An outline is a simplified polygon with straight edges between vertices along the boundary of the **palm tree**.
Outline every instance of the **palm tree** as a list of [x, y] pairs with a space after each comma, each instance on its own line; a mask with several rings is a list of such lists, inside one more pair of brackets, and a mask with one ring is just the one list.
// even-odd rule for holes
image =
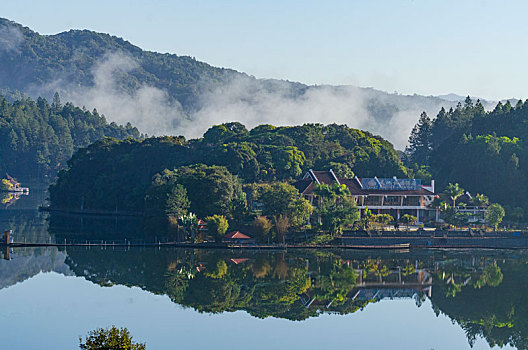
[[477, 194], [477, 195], [473, 197], [471, 201], [474, 206], [479, 207], [483, 207], [489, 204], [489, 200], [488, 197], [483, 194]]
[[446, 188], [445, 187], [444, 194], [450, 197], [453, 201], [453, 207], [455, 210], [456, 206], [456, 199], [457, 199], [464, 194], [464, 189], [461, 188], [458, 183], [452, 184], [450, 182]]

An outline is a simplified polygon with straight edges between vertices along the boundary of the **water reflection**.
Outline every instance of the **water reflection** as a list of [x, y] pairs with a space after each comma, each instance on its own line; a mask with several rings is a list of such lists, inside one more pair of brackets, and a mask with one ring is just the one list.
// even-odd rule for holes
[[[205, 313], [218, 313], [242, 310], [257, 318], [272, 317], [297, 321], [320, 317], [324, 314], [355, 314], [371, 304], [400, 299], [413, 300], [417, 307], [432, 307], [437, 315], [444, 314], [463, 329], [470, 344], [483, 337], [491, 345], [511, 345], [521, 349], [528, 349], [528, 297], [525, 291], [528, 286], [528, 252], [494, 251], [465, 251], [451, 252], [437, 251], [387, 252], [348, 251], [344, 250], [269, 252], [264, 251], [194, 250], [154, 248], [71, 247], [66, 249], [48, 248], [31, 248], [0, 251], [0, 272], [0, 290], [37, 275], [43, 271], [54, 271], [64, 275], [80, 276], [102, 287], [110, 287], [115, 285], [136, 286], [152, 293], [168, 296], [173, 303]], [[134, 220], [109, 218], [104, 219], [54, 216], [47, 221], [47, 215], [26, 207], [22, 199], [7, 210], [0, 210], [0, 223], [3, 229], [14, 229], [17, 239], [38, 242], [86, 237], [126, 234], [141, 237], [143, 230]], [[401, 315], [402, 322], [411, 322]]]
[[283, 253], [140, 248], [133, 249], [69, 248], [63, 253], [68, 270], [103, 287], [116, 285], [137, 286], [152, 293], [168, 295], [173, 302], [205, 313], [216, 313], [243, 310], [258, 318], [274, 317], [292, 320], [303, 320], [323, 314], [352, 314], [371, 303], [402, 298], [413, 298], [418, 308], [429, 298], [435, 312], [445, 314], [465, 330], [469, 343], [482, 336], [491, 345], [512, 345], [520, 349], [527, 349], [528, 325], [528, 298], [524, 292], [528, 282], [527, 255], [512, 256], [506, 253], [473, 252], [452, 254], [440, 252], [404, 253], [393, 255], [386, 253], [374, 254], [356, 251], [300, 251]]

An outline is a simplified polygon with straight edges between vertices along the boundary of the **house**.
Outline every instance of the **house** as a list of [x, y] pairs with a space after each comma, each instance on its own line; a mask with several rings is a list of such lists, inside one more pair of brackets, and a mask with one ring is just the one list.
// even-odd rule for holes
[[255, 243], [255, 240], [239, 231], [232, 231], [232, 232], [225, 234], [222, 238], [222, 243], [226, 243], [245, 244], [251, 244]]
[[422, 185], [420, 179], [379, 178], [375, 177], [371, 178], [339, 178], [331, 169], [327, 171], [316, 171], [310, 170], [298, 181], [294, 185], [307, 200], [313, 205], [317, 205], [314, 192], [316, 185], [320, 184], [333, 185], [333, 184], [346, 185], [350, 192], [352, 199], [356, 204], [359, 210], [360, 216], [364, 215], [367, 208], [375, 214], [388, 214], [397, 220], [405, 214], [413, 215], [417, 218], [417, 222], [438, 221], [439, 217], [439, 209], [430, 207], [436, 195], [434, 189], [434, 179], [430, 186]]
[[465, 192], [463, 195], [456, 199], [456, 203], [455, 212], [463, 214], [467, 216], [467, 222], [472, 224], [486, 223], [485, 214], [487, 210], [487, 205], [478, 206], [474, 204], [473, 200], [473, 196], [469, 192]]

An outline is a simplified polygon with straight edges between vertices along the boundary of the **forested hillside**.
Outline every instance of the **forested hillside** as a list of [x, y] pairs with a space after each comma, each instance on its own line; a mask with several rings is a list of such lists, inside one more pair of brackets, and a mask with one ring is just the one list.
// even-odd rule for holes
[[149, 138], [143, 141], [131, 140], [120, 141], [106, 138], [76, 152], [68, 164], [69, 168], [59, 173], [58, 181], [50, 190], [52, 206], [72, 209], [138, 211], [144, 210], [145, 195], [155, 174], [180, 167], [200, 163], [205, 165], [227, 167], [228, 174], [222, 169], [194, 168], [195, 173], [210, 171], [215, 174], [211, 179], [225, 178], [223, 185], [204, 194], [205, 202], [213, 200], [214, 193], [223, 191], [226, 184], [233, 186], [230, 174], [237, 175], [244, 183], [297, 180], [306, 169], [333, 169], [341, 176], [406, 176], [406, 170], [390, 143], [380, 137], [342, 125], [307, 124], [302, 126], [280, 127], [261, 125], [248, 131], [244, 125], [234, 122], [211, 127], [200, 139], [185, 140], [181, 137], [167, 137]]
[[137, 129], [128, 124], [124, 127], [111, 123], [107, 123], [106, 119], [95, 110], [92, 112], [76, 107], [70, 103], [62, 105], [57, 94], [50, 105], [46, 99], [39, 98], [35, 101], [29, 98], [20, 100], [10, 103], [0, 94], [0, 174], [9, 173], [20, 181], [47, 182], [53, 179], [57, 171], [65, 166], [66, 162], [79, 147], [84, 147], [106, 136], [121, 139], [130, 137], [137, 138], [141, 136]]
[[528, 193], [528, 146], [528, 104], [520, 100], [514, 107], [509, 103], [498, 103], [493, 111], [486, 112], [479, 100], [475, 103], [468, 97], [465, 102], [450, 110], [441, 109], [437, 116], [432, 121], [424, 112], [411, 134], [407, 151], [409, 164], [417, 163], [430, 166], [430, 170], [434, 178], [438, 181], [441, 188], [449, 182], [458, 182], [464, 188], [474, 193], [485, 193], [494, 201], [507, 205], [511, 215], [515, 207], [518, 219], [522, 219], [522, 208], [528, 209], [527, 197]]
[[288, 125], [326, 121], [343, 123], [381, 135], [400, 148], [404, 147], [406, 136], [411, 127], [410, 118], [423, 110], [433, 112], [444, 106], [454, 106], [455, 102], [431, 96], [407, 95], [351, 86], [312, 86], [283, 80], [259, 79], [234, 70], [214, 67], [191, 57], [145, 51], [121, 38], [86, 30], [73, 30], [53, 35], [41, 35], [22, 25], [0, 18], [0, 88], [10, 91], [9, 96], [20, 96], [20, 91], [35, 99], [40, 96], [50, 99], [57, 90], [67, 100], [90, 109], [96, 108], [111, 120], [124, 124], [130, 122], [139, 128], [141, 132], [159, 135], [171, 134], [197, 137], [205, 131], [204, 126], [235, 120], [252, 127], [262, 123], [282, 123]]
[[[22, 91], [31, 94], [36, 89], [41, 91], [51, 84], [53, 89], [60, 90], [71, 86], [78, 87], [90, 87], [95, 85], [93, 69], [109, 53], [118, 53], [137, 60], [138, 65], [127, 72], [122, 72], [117, 78], [120, 88], [131, 93], [144, 84], [165, 90], [171, 98], [177, 100], [187, 111], [197, 107], [198, 97], [206, 89], [212, 89], [237, 77], [250, 78], [246, 74], [240, 73], [234, 70], [214, 67], [191, 57], [145, 51], [125, 40], [108, 34], [84, 30], [72, 30], [54, 35], [42, 35], [14, 22], [0, 18], [0, 27], [7, 43], [0, 47], [0, 88]], [[288, 84], [290, 87], [305, 88], [302, 84]], [[273, 81], [262, 82], [273, 89]]]

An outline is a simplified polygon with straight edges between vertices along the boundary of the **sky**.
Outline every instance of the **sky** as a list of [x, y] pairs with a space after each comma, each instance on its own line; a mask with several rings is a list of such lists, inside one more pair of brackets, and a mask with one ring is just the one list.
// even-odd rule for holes
[[232, 68], [260, 78], [275, 78], [312, 84], [353, 85], [406, 94], [438, 95], [452, 93], [492, 99], [509, 98], [528, 98], [528, 70], [526, 66], [528, 50], [525, 40], [528, 29], [528, 1], [446, 0], [439, 1], [419, 0], [312, 1], [308, 0], [276, 1], [220, 0], [170, 1], [104, 0], [81, 1], [61, 0], [1, 0], [0, 16], [22, 24], [42, 34], [54, 34], [71, 29], [87, 29], [119, 36], [144, 49], [191, 56], [215, 66]]

